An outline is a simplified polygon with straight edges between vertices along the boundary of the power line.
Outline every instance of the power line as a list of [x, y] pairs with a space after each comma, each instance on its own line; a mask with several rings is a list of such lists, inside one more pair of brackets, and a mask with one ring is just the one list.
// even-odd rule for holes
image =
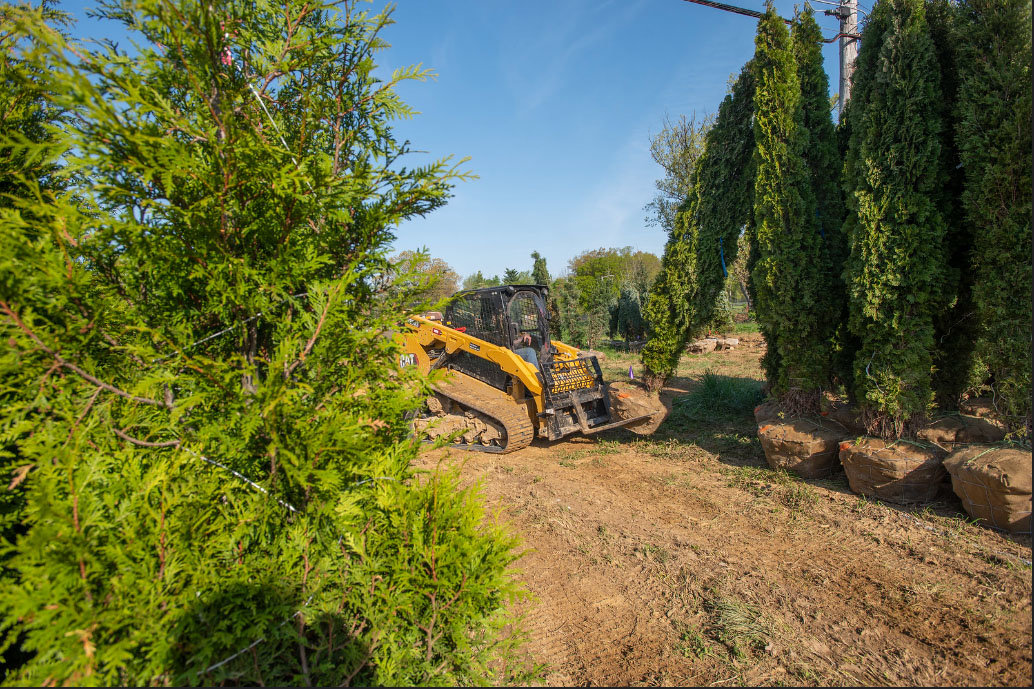
[[[684, 1], [709, 7], [758, 19], [764, 18], [764, 14], [760, 12], [711, 0], [684, 0]], [[841, 32], [828, 39], [821, 39], [825, 43], [832, 43], [842, 38], [850, 38], [857, 39], [861, 37], [858, 34]], [[791, 24], [792, 21], [782, 17], [778, 18], [786, 24]], [[825, 3], [828, 4], [835, 4], [839, 5], [839, 3]]]
[[[759, 19], [765, 15], [757, 11], [717, 2], [713, 0], [684, 0], [684, 1], [730, 12]], [[791, 24], [790, 20], [779, 17], [784, 23]]]

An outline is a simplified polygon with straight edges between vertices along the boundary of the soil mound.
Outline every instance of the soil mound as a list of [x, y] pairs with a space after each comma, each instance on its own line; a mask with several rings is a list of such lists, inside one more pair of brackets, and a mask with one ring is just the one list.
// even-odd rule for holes
[[902, 440], [893, 442], [867, 437], [855, 442], [841, 443], [839, 455], [851, 488], [855, 493], [901, 504], [928, 502], [936, 498], [940, 485], [946, 476], [943, 464], [944, 451], [934, 446], [929, 447]]
[[[845, 436], [843, 431], [804, 417], [781, 421], [775, 415], [762, 421], [757, 432], [768, 463], [774, 469], [783, 469], [794, 472], [804, 478], [822, 478], [830, 475], [837, 466], [839, 443]], [[755, 410], [756, 417], [773, 413], [764, 403]]]
[[944, 465], [951, 476], [953, 490], [960, 498], [967, 513], [991, 526], [1014, 533], [1031, 533], [1032, 457], [1031, 452], [1008, 447], [973, 445], [955, 451], [944, 460]]

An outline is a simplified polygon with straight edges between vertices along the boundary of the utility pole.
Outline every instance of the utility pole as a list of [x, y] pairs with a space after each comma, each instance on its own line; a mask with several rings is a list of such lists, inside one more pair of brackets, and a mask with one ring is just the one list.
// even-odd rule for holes
[[840, 21], [839, 47], [840, 67], [839, 101], [838, 108], [839, 115], [843, 116], [844, 108], [850, 97], [851, 80], [858, 51], [857, 18], [857, 0], [840, 0], [840, 5], [834, 10], [825, 10], [824, 14], [837, 17]]
[[[839, 0], [839, 4], [835, 9], [823, 11], [825, 15], [837, 17], [840, 21], [840, 33], [833, 38], [823, 39], [823, 43], [831, 43], [839, 38], [840, 56], [840, 82], [838, 107], [841, 115], [850, 96], [850, 85], [858, 50], [858, 41], [860, 37], [857, 32], [857, 0]], [[763, 16], [760, 12], [727, 4], [713, 0], [683, 0], [688, 2], [759, 19]], [[827, 0], [814, 0], [821, 3], [831, 5], [838, 4]], [[790, 24], [790, 20], [781, 18], [785, 23]]]

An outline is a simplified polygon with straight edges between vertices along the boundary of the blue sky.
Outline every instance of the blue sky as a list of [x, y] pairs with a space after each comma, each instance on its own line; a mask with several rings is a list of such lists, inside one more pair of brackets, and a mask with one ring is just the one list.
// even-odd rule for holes
[[[643, 206], [651, 200], [660, 168], [649, 157], [649, 141], [667, 115], [714, 113], [725, 94], [729, 78], [752, 56], [755, 19], [677, 0], [400, 0], [384, 37], [393, 46], [378, 57], [386, 69], [420, 63], [437, 73], [435, 80], [402, 84], [398, 93], [422, 114], [396, 124], [396, 134], [421, 152], [410, 158], [410, 166], [446, 156], [472, 158], [465, 166], [479, 178], [459, 183], [448, 205], [425, 218], [405, 222], [397, 229], [397, 250], [425, 247], [464, 276], [478, 270], [494, 275], [509, 267], [530, 269], [533, 249], [543, 253], [554, 276], [564, 270], [570, 258], [590, 248], [629, 246], [661, 254], [664, 232], [646, 224]], [[823, 49], [832, 92], [836, 90], [839, 71], [837, 47], [829, 44]], [[824, 36], [836, 34], [838, 21], [820, 14], [828, 5], [815, 5]], [[92, 2], [67, 0], [59, 4], [79, 20]], [[793, 0], [776, 0], [776, 7], [785, 18], [793, 15]], [[762, 0], [729, 0], [730, 4], [763, 11]], [[96, 37], [97, 28], [87, 21], [74, 34]]]

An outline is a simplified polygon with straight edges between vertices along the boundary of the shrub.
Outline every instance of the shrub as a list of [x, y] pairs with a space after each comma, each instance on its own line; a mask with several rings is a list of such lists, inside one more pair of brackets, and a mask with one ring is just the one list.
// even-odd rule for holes
[[674, 404], [680, 414], [694, 420], [711, 419], [717, 416], [749, 415], [757, 404], [763, 400], [760, 383], [754, 379], [733, 377], [720, 375], [713, 369], [708, 369], [701, 378], [700, 385], [687, 395], [677, 399]]
[[5, 642], [28, 655], [21, 667], [7, 667], [9, 682], [29, 684], [359, 684], [482, 683], [492, 679], [491, 653], [505, 652], [513, 637], [500, 637], [504, 605], [519, 592], [508, 571], [514, 541], [497, 527], [484, 525], [476, 493], [458, 489], [454, 476], [418, 476], [408, 467], [417, 450], [404, 417], [426, 388], [411, 369], [397, 369], [398, 343], [384, 334], [403, 326], [406, 277], [381, 293], [393, 223], [440, 207], [458, 173], [444, 161], [409, 169], [392, 164], [407, 152], [391, 135], [390, 121], [411, 112], [394, 93], [396, 83], [425, 74], [407, 68], [380, 82], [373, 59], [391, 17], [337, 5], [287, 0], [244, 4], [131, 0], [102, 4], [101, 14], [132, 29], [140, 47], [132, 57], [109, 46], [74, 50], [30, 13], [21, 16], [31, 39], [23, 56], [51, 75], [53, 106], [72, 113], [61, 134], [66, 188], [43, 198], [33, 175], [19, 180], [33, 191], [0, 214], [0, 398], [13, 401], [0, 412], [5, 441], [13, 439], [26, 499], [21, 535], [6, 546], [0, 609]]

